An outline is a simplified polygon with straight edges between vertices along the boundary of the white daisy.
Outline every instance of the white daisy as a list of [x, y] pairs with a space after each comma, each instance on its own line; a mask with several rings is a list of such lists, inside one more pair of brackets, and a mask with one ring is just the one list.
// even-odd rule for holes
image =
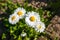
[[45, 28], [45, 24], [42, 22], [37, 22], [36, 25], [35, 29], [36, 31], [41, 33], [42, 32], [43, 32]]
[[25, 18], [24, 17], [26, 12], [24, 8], [17, 8], [14, 12], [15, 15], [16, 13], [19, 17], [19, 19]]
[[21, 33], [21, 36], [24, 37], [26, 36], [26, 33]]
[[25, 20], [26, 24], [32, 27], [34, 27], [35, 26], [37, 21], [40, 21], [40, 17], [38, 13], [31, 11], [33, 12], [28, 12], [26, 15], [26, 16]]
[[15, 24], [19, 21], [19, 17], [15, 14], [11, 14], [13, 15], [10, 15], [9, 19], [9, 23], [14, 24]]

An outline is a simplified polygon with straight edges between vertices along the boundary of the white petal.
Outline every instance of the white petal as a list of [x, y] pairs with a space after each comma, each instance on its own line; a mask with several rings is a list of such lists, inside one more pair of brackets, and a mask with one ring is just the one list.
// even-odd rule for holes
[[21, 34], [22, 37], [25, 37], [26, 35], [26, 33]]
[[[40, 21], [41, 22], [37, 22], [36, 25], [35, 29], [37, 32], [41, 32], [40, 33], [44, 31], [45, 29], [45, 24], [44, 23]], [[37, 26], [38, 25], [40, 24], [42, 28], [38, 29]], [[38, 30], [36, 30], [36, 29], [37, 29]]]
[[19, 8], [21, 7], [17, 8], [14, 12], [14, 14], [16, 14], [20, 11], [24, 12], [23, 13], [23, 15], [18, 17], [21, 19], [24, 18], [26, 11], [24, 8]]
[[[33, 12], [28, 12], [26, 15], [25, 21], [27, 25], [32, 26], [30, 27], [34, 27], [35, 26], [37, 21], [40, 20], [39, 14], [35, 12], [31, 11]], [[33, 22], [31, 20], [30, 22], [30, 17], [33, 16], [37, 19]]]
[[[15, 24], [19, 21], [19, 17], [15, 14], [11, 14], [13, 15], [10, 15], [9, 20], [10, 25], [11, 24]], [[12, 16], [16, 16], [15, 20], [13, 21], [11, 20]]]

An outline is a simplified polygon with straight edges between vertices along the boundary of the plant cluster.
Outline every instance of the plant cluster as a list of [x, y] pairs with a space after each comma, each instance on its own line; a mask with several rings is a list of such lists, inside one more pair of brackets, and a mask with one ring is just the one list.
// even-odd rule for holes
[[[50, 22], [48, 18], [44, 18], [44, 11], [42, 7], [40, 7], [37, 11], [36, 9], [31, 7], [30, 5], [28, 8], [28, 4], [27, 6], [28, 2], [24, 3], [24, 6], [21, 6], [21, 4], [17, 3], [14, 4], [12, 1], [8, 0], [4, 3], [1, 3], [1, 8], [0, 6], [1, 10], [3, 7], [3, 10], [2, 11], [8, 14], [4, 16], [3, 22], [4, 26], [8, 29], [2, 34], [2, 39], [4, 40], [7, 36], [7, 34], [9, 34], [11, 38], [9, 39], [12, 40], [23, 40], [21, 39], [26, 40], [38, 40], [36, 39], [42, 35], [45, 35], [46, 34], [44, 30], [45, 30], [46, 27]], [[51, 12], [49, 11], [47, 11], [46, 14], [48, 17], [51, 17]], [[5, 10], [4, 7], [7, 7]]]

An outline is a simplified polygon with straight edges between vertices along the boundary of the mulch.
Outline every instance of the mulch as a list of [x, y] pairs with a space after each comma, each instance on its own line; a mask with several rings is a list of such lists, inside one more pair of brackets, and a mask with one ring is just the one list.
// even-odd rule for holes
[[48, 26], [46, 30], [47, 34], [49, 34], [51, 39], [54, 40], [57, 36], [58, 40], [60, 40], [60, 16], [56, 15], [52, 18], [52, 19], [50, 24]]

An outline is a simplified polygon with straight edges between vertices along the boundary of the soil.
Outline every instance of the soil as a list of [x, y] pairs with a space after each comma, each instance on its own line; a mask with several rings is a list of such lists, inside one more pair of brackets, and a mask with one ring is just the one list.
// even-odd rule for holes
[[55, 15], [52, 19], [50, 24], [48, 26], [46, 30], [47, 34], [49, 34], [52, 40], [55, 40], [53, 39], [57, 37], [59, 40], [60, 40], [60, 16]]

